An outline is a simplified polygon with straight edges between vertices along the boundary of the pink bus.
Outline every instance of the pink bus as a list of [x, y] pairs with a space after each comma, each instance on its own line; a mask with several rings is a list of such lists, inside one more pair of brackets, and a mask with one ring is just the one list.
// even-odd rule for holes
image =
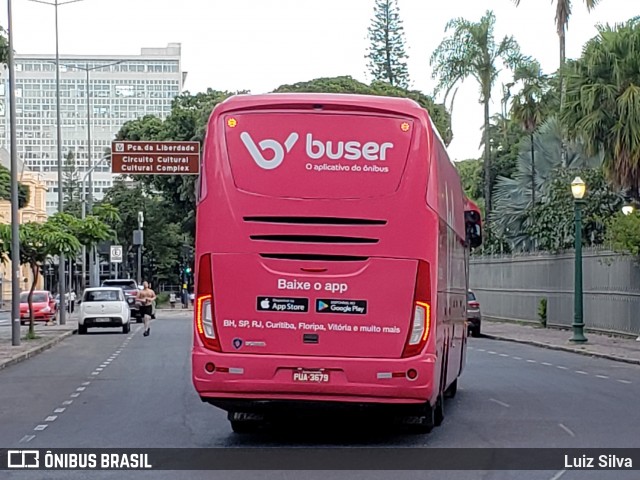
[[196, 298], [192, 360], [193, 383], [202, 400], [227, 411], [234, 432], [249, 432], [270, 416], [292, 412], [294, 408], [377, 407], [416, 431], [427, 432], [444, 420], [444, 398], [455, 394], [465, 360], [467, 337], [465, 322], [469, 247], [480, 244], [479, 216], [465, 199], [457, 173], [426, 111], [410, 99], [349, 95], [320, 94], [272, 94], [233, 97], [215, 107], [208, 123], [198, 190], [196, 254]]

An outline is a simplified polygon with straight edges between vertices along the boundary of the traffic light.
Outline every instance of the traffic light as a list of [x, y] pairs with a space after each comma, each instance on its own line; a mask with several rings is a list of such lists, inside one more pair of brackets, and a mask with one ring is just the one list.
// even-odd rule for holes
[[186, 275], [190, 275], [191, 273], [191, 268], [190, 266], [186, 266], [184, 271]]

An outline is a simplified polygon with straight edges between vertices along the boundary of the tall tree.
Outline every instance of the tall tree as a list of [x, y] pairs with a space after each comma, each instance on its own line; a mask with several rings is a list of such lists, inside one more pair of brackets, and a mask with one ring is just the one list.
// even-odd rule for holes
[[[559, 90], [561, 94], [560, 106], [564, 108], [564, 93], [563, 68], [565, 64], [566, 56], [565, 50], [566, 38], [566, 32], [570, 16], [572, 12], [572, 0], [556, 0], [556, 12], [555, 19], [557, 32], [559, 39]], [[600, 1], [601, 0], [583, 0], [589, 12], [595, 8]], [[520, 6], [521, 0], [513, 0], [516, 6]]]
[[4, 28], [0, 26], [0, 64], [4, 65], [8, 63], [9, 49], [8, 41], [7, 32]]
[[581, 139], [590, 155], [603, 150], [604, 156], [604, 167], [608, 177], [615, 185], [629, 190], [629, 194], [637, 201], [640, 197], [640, 17], [614, 27], [607, 25], [598, 27], [599, 34], [587, 43], [580, 59], [568, 65], [566, 81], [567, 99], [561, 115], [571, 137]]
[[375, 0], [374, 13], [368, 32], [370, 44], [367, 54], [369, 72], [375, 80], [388, 82], [389, 84], [403, 88], [409, 88], [409, 74], [406, 62], [408, 58], [405, 48], [404, 31], [400, 17], [397, 0]]
[[[0, 200], [11, 201], [11, 187], [10, 170], [1, 165], [0, 166]], [[26, 185], [18, 184], [18, 200], [19, 208], [24, 208], [29, 203], [30, 195], [29, 189]]]
[[491, 156], [489, 134], [490, 113], [489, 108], [493, 87], [502, 65], [514, 70], [521, 60], [519, 45], [512, 36], [505, 36], [498, 44], [494, 36], [495, 16], [492, 11], [487, 11], [479, 22], [472, 22], [462, 18], [456, 18], [449, 21], [445, 28], [445, 32], [452, 31], [450, 35], [443, 40], [431, 56], [430, 64], [434, 67], [432, 77], [438, 79], [436, 93], [445, 90], [445, 98], [457, 83], [470, 77], [475, 79], [480, 87], [480, 101], [484, 107], [484, 163], [485, 181], [484, 188], [485, 206], [487, 213], [491, 211]]
[[535, 210], [535, 195], [536, 187], [534, 135], [538, 127], [544, 119], [546, 112], [546, 107], [543, 102], [548, 90], [548, 81], [546, 76], [542, 72], [540, 65], [537, 61], [527, 61], [516, 68], [514, 76], [515, 82], [523, 84], [521, 90], [513, 97], [511, 109], [511, 117], [515, 122], [519, 123], [525, 132], [530, 136], [531, 185], [531, 211]]
[[63, 173], [63, 186], [64, 202], [65, 204], [75, 202], [81, 200], [80, 181], [79, 173], [76, 167], [75, 156], [73, 150], [69, 150], [65, 158]]

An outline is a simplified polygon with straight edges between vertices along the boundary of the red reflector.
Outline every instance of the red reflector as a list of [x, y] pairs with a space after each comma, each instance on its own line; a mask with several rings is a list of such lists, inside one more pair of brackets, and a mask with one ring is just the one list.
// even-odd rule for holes
[[393, 378], [400, 378], [405, 376], [405, 373], [403, 372], [393, 372], [392, 375]]
[[477, 302], [470, 302], [469, 301], [468, 306], [472, 308], [477, 308], [479, 307], [479, 303]]
[[411, 380], [413, 380], [417, 378], [418, 374], [418, 372], [414, 369], [409, 369], [406, 374], [407, 378]]
[[229, 372], [229, 368], [225, 367], [218, 367], [217, 371], [221, 373], [227, 373]]
[[213, 363], [210, 362], [205, 364], [205, 370], [210, 373], [212, 373], [214, 372], [216, 367], [215, 366]]

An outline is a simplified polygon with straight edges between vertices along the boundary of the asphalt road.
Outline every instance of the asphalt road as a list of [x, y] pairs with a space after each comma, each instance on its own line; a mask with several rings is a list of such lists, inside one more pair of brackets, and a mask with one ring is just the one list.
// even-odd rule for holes
[[[72, 337], [44, 353], [0, 372], [0, 446], [26, 448], [122, 447], [127, 448], [170, 447], [394, 446], [403, 447], [481, 447], [640, 448], [639, 419], [640, 367], [632, 365], [511, 343], [471, 338], [466, 368], [457, 397], [446, 402], [446, 422], [429, 435], [411, 435], [366, 424], [313, 419], [293, 425], [278, 425], [260, 434], [233, 435], [223, 412], [199, 401], [191, 384], [190, 369], [191, 318], [186, 312], [161, 313], [147, 338], [136, 325], [129, 336], [110, 329]], [[493, 479], [553, 480], [596, 479], [638, 479], [638, 472], [569, 471], [497, 472], [174, 472], [47, 472], [46, 479], [114, 478], [211, 478], [228, 479], [301, 478], [308, 480], [353, 478], [380, 479]], [[41, 473], [10, 473], [2, 478], [44, 478]]]

